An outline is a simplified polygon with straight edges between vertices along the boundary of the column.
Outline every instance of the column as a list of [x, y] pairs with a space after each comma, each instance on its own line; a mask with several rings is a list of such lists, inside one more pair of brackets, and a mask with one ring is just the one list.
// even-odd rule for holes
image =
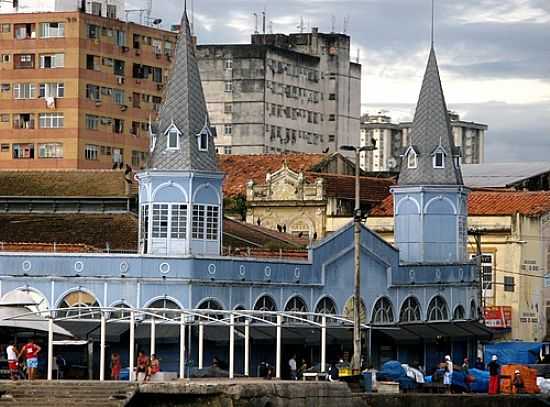
[[326, 372], [326, 334], [326, 324], [327, 320], [326, 316], [322, 316], [321, 329], [321, 364], [320, 368], [322, 374]]
[[230, 322], [229, 345], [229, 378], [232, 379], [234, 378], [234, 354], [235, 342], [234, 338], [235, 332], [235, 325], [234, 314], [230, 314]]
[[200, 321], [199, 324], [199, 332], [198, 337], [199, 335], [198, 342], [199, 340], [198, 349], [198, 368], [201, 369], [203, 368], [203, 352], [204, 332], [204, 326], [202, 321]]
[[99, 380], [104, 382], [105, 378], [105, 349], [106, 323], [105, 316], [102, 311], [100, 322], [100, 365]]
[[184, 379], [185, 359], [185, 338], [186, 340], [185, 333], [185, 316], [182, 312], [180, 322], [180, 347], [179, 370], [179, 375], [180, 379]]
[[101, 316], [100, 329], [99, 334], [100, 338], [99, 343], [99, 381], [104, 381], [105, 379], [105, 322], [105, 315], [102, 311]]
[[281, 354], [282, 332], [282, 317], [281, 315], [277, 315], [276, 336], [276, 379], [281, 379], [281, 359], [282, 355]]
[[48, 320], [48, 346], [47, 351], [48, 355], [47, 374], [47, 380], [50, 381], [52, 380], [53, 368], [53, 318], [51, 315]]
[[244, 375], [248, 377], [249, 375], [249, 355], [250, 343], [249, 345], [250, 339], [250, 320], [246, 318], [245, 325], [245, 329], [244, 336], [245, 334], [244, 345]]
[[156, 353], [156, 323], [154, 317], [151, 318], [151, 323], [150, 330], [151, 328], [150, 337], [151, 335], [150, 342], [150, 355], [152, 355]]
[[134, 375], [134, 360], [135, 338], [135, 315], [134, 311], [130, 311], [129, 343], [129, 380], [131, 383], [134, 379], [133, 377]]

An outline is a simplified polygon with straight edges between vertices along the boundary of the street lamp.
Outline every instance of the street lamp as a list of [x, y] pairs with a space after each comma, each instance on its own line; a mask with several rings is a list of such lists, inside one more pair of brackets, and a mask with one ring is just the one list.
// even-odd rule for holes
[[353, 348], [352, 371], [361, 372], [361, 305], [360, 274], [360, 264], [361, 224], [362, 216], [360, 202], [360, 153], [364, 152], [376, 150], [376, 143], [374, 139], [371, 144], [359, 147], [348, 145], [339, 146], [342, 151], [351, 151], [355, 152], [355, 191], [354, 226], [354, 290], [353, 311], [354, 315], [353, 338]]

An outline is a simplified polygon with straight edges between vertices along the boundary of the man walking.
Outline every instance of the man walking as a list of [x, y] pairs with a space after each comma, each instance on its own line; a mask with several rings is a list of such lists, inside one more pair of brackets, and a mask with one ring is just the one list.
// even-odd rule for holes
[[453, 367], [453, 364], [450, 356], [446, 354], [445, 359], [445, 366], [444, 379], [444, 383], [447, 387], [447, 390], [450, 394], [452, 382]]
[[297, 380], [297, 368], [296, 355], [294, 354], [290, 359], [288, 363], [290, 371], [290, 379], [293, 380]]
[[494, 395], [498, 394], [499, 390], [499, 381], [500, 365], [497, 361], [498, 359], [496, 355], [493, 355], [491, 361], [488, 365], [489, 375], [490, 373], [488, 395]]
[[10, 374], [11, 381], [12, 380], [17, 380], [18, 378], [18, 357], [17, 350], [13, 341], [10, 341], [9, 345], [6, 349], [6, 354], [8, 362], [8, 367]]
[[40, 346], [35, 344], [33, 339], [31, 337], [23, 347], [19, 355], [19, 357], [24, 355], [26, 360], [27, 370], [27, 376], [28, 380], [33, 380], [35, 377], [35, 373], [38, 366], [38, 355], [41, 350]]

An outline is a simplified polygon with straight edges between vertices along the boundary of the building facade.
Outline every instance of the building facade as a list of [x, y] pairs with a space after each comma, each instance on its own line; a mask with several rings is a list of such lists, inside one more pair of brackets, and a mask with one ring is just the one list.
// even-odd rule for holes
[[92, 1], [86, 0], [44, 0], [40, 1], [32, 0], [17, 0], [15, 1], [5, 1], [0, 3], [0, 14], [51, 12], [69, 12], [80, 11], [91, 14], [110, 18], [114, 18], [122, 20], [124, 16], [125, 0], [96, 0]]
[[0, 139], [0, 167], [11, 168], [46, 169], [50, 168], [107, 169], [128, 165], [139, 170], [145, 165], [149, 144], [149, 121], [160, 106], [167, 76], [174, 52], [176, 34], [111, 18], [114, 2], [110, 2], [109, 7], [97, 6], [93, 14], [78, 11], [0, 14]]
[[[412, 128], [412, 122], [393, 123], [390, 116], [379, 114], [377, 115], [366, 115], [362, 117], [361, 130], [361, 145], [369, 145], [374, 140], [376, 144], [376, 150], [362, 153], [361, 164], [362, 169], [368, 172], [386, 172], [395, 173], [399, 171], [401, 153], [410, 143], [410, 135]], [[480, 164], [484, 162], [485, 150], [485, 138], [488, 125], [478, 123], [463, 121], [456, 112], [448, 112], [455, 145], [461, 149], [461, 164]]]
[[343, 144], [358, 144], [361, 89], [361, 65], [350, 62], [350, 37], [343, 34], [325, 34], [313, 29], [312, 33], [296, 34], [254, 34], [250, 45], [198, 45], [199, 66], [210, 116], [217, 133], [216, 143], [219, 154], [255, 154], [285, 152], [302, 152], [319, 153], [325, 151], [335, 152]]

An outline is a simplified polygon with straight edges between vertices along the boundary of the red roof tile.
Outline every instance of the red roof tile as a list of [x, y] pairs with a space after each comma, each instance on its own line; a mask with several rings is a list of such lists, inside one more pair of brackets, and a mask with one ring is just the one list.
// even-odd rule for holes
[[329, 157], [323, 154], [260, 154], [258, 155], [220, 155], [218, 158], [220, 168], [226, 175], [224, 183], [224, 197], [234, 197], [240, 195], [246, 195], [246, 183], [251, 180], [264, 185], [267, 172], [272, 173], [281, 169], [286, 159], [288, 167], [296, 172], [304, 172], [309, 171], [316, 165]]
[[[548, 212], [550, 212], [550, 191], [531, 192], [517, 191], [498, 191], [474, 190], [469, 194], [468, 209], [469, 215], [480, 216], [493, 216], [512, 215], [517, 213], [528, 216], [534, 216]], [[379, 205], [372, 210], [369, 216], [378, 217], [393, 216], [393, 196], [390, 195]]]
[[[355, 199], [355, 176], [324, 174], [310, 174], [307, 175], [314, 175], [325, 180], [327, 197], [331, 197], [345, 199]], [[360, 197], [363, 202], [368, 201], [377, 203], [380, 202], [390, 194], [389, 188], [395, 183], [395, 179], [387, 178], [360, 177]]]

